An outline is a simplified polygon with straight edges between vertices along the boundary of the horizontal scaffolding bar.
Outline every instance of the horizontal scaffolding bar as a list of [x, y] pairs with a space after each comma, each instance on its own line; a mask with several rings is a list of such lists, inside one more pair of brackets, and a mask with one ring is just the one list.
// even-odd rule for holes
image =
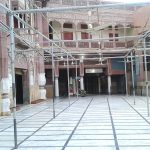
[[116, 8], [125, 6], [125, 5], [129, 7], [129, 6], [131, 7], [140, 6], [149, 5], [150, 3], [150, 2], [144, 2], [146, 3], [141, 2], [139, 3], [132, 3], [126, 4], [128, 3], [123, 3], [107, 4], [94, 5], [84, 6], [73, 6], [65, 7], [49, 8], [40, 8], [36, 9], [24, 10], [16, 10], [11, 12], [15, 14], [22, 13], [31, 13], [46, 12], [62, 12], [67, 11], [65, 12], [70, 11], [85, 10], [100, 8], [114, 8], [112, 7]]

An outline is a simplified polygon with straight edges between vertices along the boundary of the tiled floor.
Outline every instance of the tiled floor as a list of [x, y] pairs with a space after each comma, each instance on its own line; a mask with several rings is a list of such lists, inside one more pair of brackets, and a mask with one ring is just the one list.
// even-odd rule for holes
[[[53, 119], [52, 102], [51, 100], [38, 104], [24, 106], [21, 110], [17, 112], [17, 117], [18, 145], [18, 149], [23, 150], [150, 150], [150, 117], [147, 117], [146, 97], [135, 97], [136, 103], [134, 106], [133, 97], [117, 96], [88, 96], [77, 100], [76, 98], [71, 98], [70, 101], [71, 104], [69, 108], [69, 99], [63, 99], [57, 100], [55, 105], [56, 113], [56, 117], [57, 118]], [[12, 116], [8, 117], [0, 117], [0, 150], [9, 150], [13, 149], [14, 145], [13, 136], [13, 121]]]

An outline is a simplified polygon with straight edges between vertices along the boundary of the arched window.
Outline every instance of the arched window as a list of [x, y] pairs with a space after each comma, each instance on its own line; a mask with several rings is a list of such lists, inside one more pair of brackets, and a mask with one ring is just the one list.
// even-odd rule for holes
[[[87, 39], [92, 38], [91, 35], [90, 35], [86, 32], [81, 32], [81, 39]], [[81, 26], [81, 29], [88, 29], [88, 25], [86, 24], [81, 24], [80, 28]]]
[[73, 32], [72, 31], [68, 31], [65, 29], [73, 29], [73, 24], [71, 23], [64, 23], [63, 27], [65, 30], [63, 33], [63, 39], [66, 40], [73, 40]]

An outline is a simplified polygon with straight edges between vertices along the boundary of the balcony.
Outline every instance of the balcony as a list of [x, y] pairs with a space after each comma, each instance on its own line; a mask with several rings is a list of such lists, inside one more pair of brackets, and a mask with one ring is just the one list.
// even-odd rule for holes
[[27, 44], [28, 45], [34, 45], [33, 41], [33, 37], [30, 32], [31, 32], [29, 29], [25, 28], [17, 28], [14, 30], [16, 34], [16, 36], [15, 40], [17, 45], [21, 47], [28, 48]]
[[134, 41], [127, 41], [127, 48], [130, 48], [134, 46]]
[[125, 46], [125, 42], [115, 42], [117, 48], [124, 48]]
[[79, 42], [78, 45], [79, 48], [89, 48], [89, 42]]
[[134, 46], [134, 42], [133, 41], [129, 41], [125, 42], [119, 41], [114, 42], [110, 41], [105, 41], [101, 42], [100, 46], [99, 44], [96, 40], [96, 42], [90, 41], [91, 42], [85, 41], [87, 42], [80, 41], [74, 42], [76, 41], [64, 41], [64, 46], [67, 48], [84, 48], [82, 49], [87, 48], [97, 49], [100, 48], [106, 49], [121, 48], [130, 48]]
[[76, 46], [76, 42], [72, 41], [68, 41], [70, 42], [64, 42], [64, 44], [66, 47], [70, 47], [75, 48]]
[[91, 48], [100, 48], [100, 44], [99, 46], [98, 42], [91, 42]]
[[104, 42], [104, 48], [113, 48], [114, 46], [114, 42]]

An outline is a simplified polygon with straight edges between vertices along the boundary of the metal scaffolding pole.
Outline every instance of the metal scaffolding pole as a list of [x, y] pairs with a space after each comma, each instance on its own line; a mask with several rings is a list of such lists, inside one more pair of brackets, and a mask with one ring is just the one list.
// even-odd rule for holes
[[133, 62], [133, 52], [131, 52], [131, 67], [132, 81], [132, 85], [133, 89], [132, 87], [133, 91], [134, 103], [135, 106], [135, 82], [134, 75]]
[[[104, 37], [100, 37], [99, 35], [99, 38], [85, 39], [75, 39], [71, 40], [71, 41], [72, 42], [97, 42], [106, 41], [107, 42], [109, 40], [117, 40], [121, 39], [122, 41], [122, 39], [133, 40], [139, 39], [144, 37], [144, 35], [139, 35], [135, 36], [122, 36], [110, 38]], [[83, 31], [89, 33], [91, 29], [89, 30], [90, 29], [86, 29]], [[59, 38], [58, 40], [52, 40], [56, 43], [59, 43], [60, 42]], [[61, 42], [70, 42], [70, 41], [70, 40], [61, 40]], [[99, 32], [99, 30], [98, 30], [94, 32]]]
[[4, 5], [0, 3], [0, 12], [3, 11], [5, 11], [11, 14], [10, 6], [8, 9], [5, 5]]
[[14, 32], [14, 17], [11, 13], [9, 16], [10, 22], [10, 40], [11, 56], [11, 66], [12, 82], [12, 90], [13, 106], [13, 115], [14, 131], [14, 147], [16, 150], [18, 146], [17, 143], [17, 129], [16, 114], [16, 91], [15, 76], [15, 47]]
[[145, 73], [145, 77], [146, 91], [147, 105], [147, 113], [149, 118], [150, 113], [149, 112], [149, 88], [148, 81], [147, 68], [147, 61], [146, 57], [147, 59], [146, 54], [147, 56], [146, 51], [146, 47], [145, 38], [143, 39], [144, 49], [145, 49], [144, 52], [144, 63]]
[[[63, 12], [74, 11], [83, 10], [87, 10], [99, 8], [114, 8], [123, 7], [124, 5], [124, 3], [116, 3], [114, 4], [102, 4], [104, 5], [100, 4], [99, 5], [79, 6], [75, 6], [65, 7], [49, 8], [40, 8], [36, 9], [24, 10], [19, 10], [11, 11], [15, 14], [22, 13], [30, 13], [45, 12]], [[140, 3], [135, 2], [137, 3], [129, 3], [125, 5], [130, 6], [143, 6], [147, 4], [147, 5], [150, 4], [149, 2], [145, 3], [139, 2]]]
[[70, 107], [70, 87], [69, 82], [70, 84], [69, 79], [69, 65], [68, 56], [68, 52], [67, 54], [67, 71], [68, 83], [68, 92], [69, 104]]
[[52, 44], [51, 52], [52, 58], [52, 82], [53, 96], [53, 118], [55, 118], [55, 72], [54, 59], [54, 55], [53, 46], [53, 42]]
[[126, 58], [124, 58], [125, 71], [125, 76], [126, 88], [126, 96], [128, 96], [128, 80], [127, 73], [127, 69], [126, 64], [127, 66]]
[[78, 77], [77, 66], [77, 59], [76, 62], [76, 95], [78, 100], [78, 82], [77, 75]]

